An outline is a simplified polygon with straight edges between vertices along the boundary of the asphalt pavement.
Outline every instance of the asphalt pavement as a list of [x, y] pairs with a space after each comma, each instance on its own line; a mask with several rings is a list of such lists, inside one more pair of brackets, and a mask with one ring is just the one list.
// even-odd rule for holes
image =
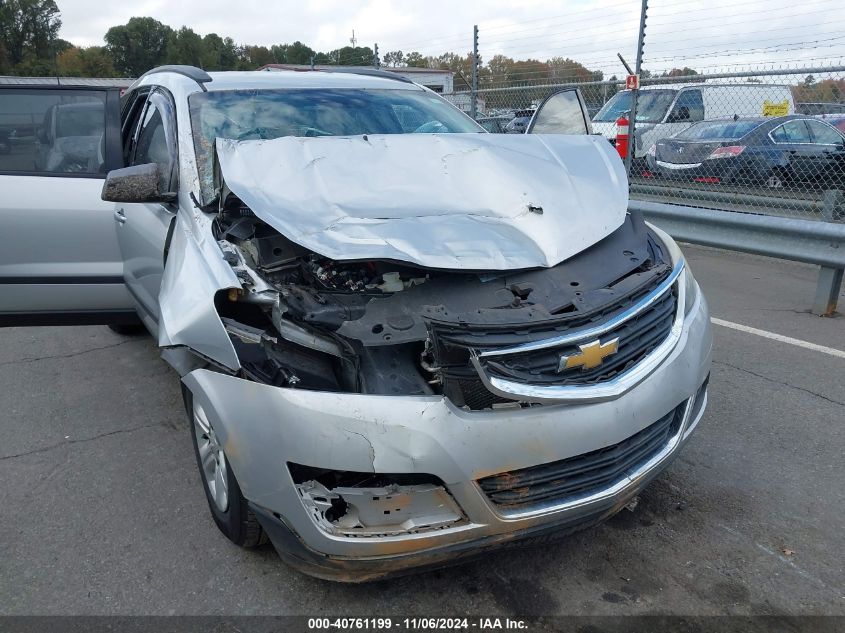
[[[723, 614], [845, 614], [845, 449], [845, 358], [722, 326], [716, 326], [710, 405], [696, 435], [677, 460], [642, 494], [634, 511], [625, 510], [608, 523], [536, 549], [501, 551], [458, 567], [362, 585], [342, 585], [306, 577], [285, 566], [270, 547], [246, 552], [229, 543], [213, 525], [201, 487], [176, 375], [161, 359], [150, 337], [122, 337], [103, 327], [0, 329], [0, 614], [226, 614], [374, 615]], [[809, 314], [816, 274], [814, 267], [690, 246], [684, 249], [718, 319], [845, 351], [845, 317], [821, 318]]]

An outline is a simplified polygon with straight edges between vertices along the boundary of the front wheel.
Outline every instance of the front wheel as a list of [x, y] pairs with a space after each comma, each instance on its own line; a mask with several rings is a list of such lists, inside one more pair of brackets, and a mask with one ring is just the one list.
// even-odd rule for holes
[[183, 387], [183, 395], [190, 422], [192, 440], [204, 490], [211, 514], [217, 526], [226, 537], [237, 545], [246, 548], [253, 548], [267, 543], [268, 539], [242, 493], [207, 415], [202, 407], [194, 401], [189, 391]]

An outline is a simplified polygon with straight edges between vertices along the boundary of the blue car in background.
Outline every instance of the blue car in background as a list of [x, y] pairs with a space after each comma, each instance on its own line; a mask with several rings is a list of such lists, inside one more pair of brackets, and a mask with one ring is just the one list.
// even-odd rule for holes
[[713, 184], [726, 183], [767, 186], [777, 188], [793, 183], [810, 183], [828, 188], [845, 188], [845, 134], [825, 121], [807, 116], [791, 115], [780, 117], [761, 117], [703, 121], [692, 126], [673, 137], [660, 140], [648, 150], [647, 161], [652, 174], [659, 177]]

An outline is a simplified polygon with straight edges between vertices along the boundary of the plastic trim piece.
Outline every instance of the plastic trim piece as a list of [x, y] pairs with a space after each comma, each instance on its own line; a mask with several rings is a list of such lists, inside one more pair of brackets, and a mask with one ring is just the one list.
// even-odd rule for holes
[[[506, 519], [523, 519], [545, 514], [568, 511], [621, 495], [626, 488], [634, 487], [673, 455], [680, 445], [686, 434], [687, 427], [697, 423], [698, 418], [692, 421], [690, 419], [695, 403], [695, 395], [686, 401], [683, 405], [682, 419], [677, 431], [660, 451], [647, 461], [629, 472], [609, 486], [597, 491], [585, 494], [562, 503], [552, 501], [544, 504], [539, 504], [529, 510], [520, 510], [504, 511], [494, 508], [498, 515]], [[703, 412], [703, 408], [699, 413], [699, 419]]]

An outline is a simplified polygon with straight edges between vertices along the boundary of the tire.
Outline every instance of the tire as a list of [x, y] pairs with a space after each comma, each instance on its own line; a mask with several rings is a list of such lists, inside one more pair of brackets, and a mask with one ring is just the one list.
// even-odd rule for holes
[[111, 324], [107, 327], [119, 335], [128, 336], [139, 336], [148, 334], [146, 329], [141, 323], [131, 323], [127, 324]]
[[[201, 480], [211, 515], [219, 530], [234, 544], [244, 548], [254, 548], [270, 542], [248, 504], [222, 450], [217, 443], [213, 430], [205, 414], [200, 407], [194, 408], [192, 394], [183, 386], [183, 397], [190, 424], [190, 432]], [[215, 476], [210, 479], [207, 473], [209, 469], [202, 464], [205, 456], [207, 466], [213, 459]], [[224, 494], [217, 488], [222, 485]]]

